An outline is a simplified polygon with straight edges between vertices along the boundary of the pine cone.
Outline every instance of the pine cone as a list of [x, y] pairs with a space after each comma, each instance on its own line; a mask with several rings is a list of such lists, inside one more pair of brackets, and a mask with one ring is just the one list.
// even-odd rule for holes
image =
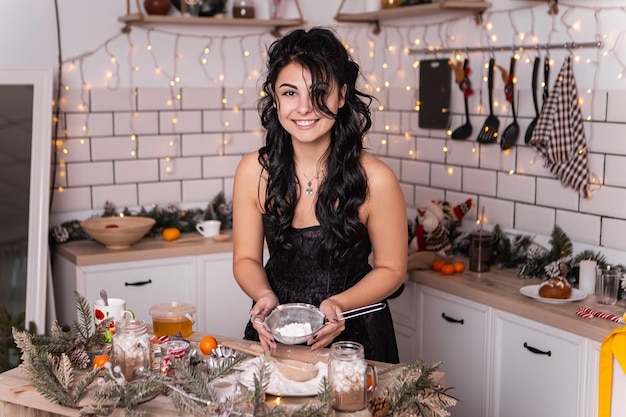
[[367, 407], [373, 417], [385, 417], [389, 414], [390, 405], [387, 399], [383, 397], [377, 397], [369, 401], [368, 402]]
[[84, 349], [80, 348], [75, 348], [69, 355], [70, 361], [72, 365], [80, 369], [85, 369], [91, 364], [91, 360], [88, 354]]

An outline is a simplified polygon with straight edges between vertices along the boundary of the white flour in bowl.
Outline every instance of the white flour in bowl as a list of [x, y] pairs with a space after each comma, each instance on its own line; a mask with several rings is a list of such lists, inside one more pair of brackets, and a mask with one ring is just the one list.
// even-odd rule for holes
[[310, 323], [291, 323], [286, 325], [285, 325], [276, 329], [276, 333], [280, 334], [283, 337], [299, 337], [311, 334], [312, 332], [312, 328]]

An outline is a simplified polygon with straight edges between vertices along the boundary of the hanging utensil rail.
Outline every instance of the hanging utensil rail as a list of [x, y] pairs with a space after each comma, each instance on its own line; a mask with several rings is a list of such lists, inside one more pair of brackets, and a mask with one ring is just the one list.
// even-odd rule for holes
[[464, 53], [479, 52], [507, 52], [514, 51], [537, 50], [567, 49], [569, 50], [587, 48], [603, 48], [604, 45], [602, 41], [596, 41], [594, 42], [588, 42], [580, 43], [572, 42], [548, 44], [522, 45], [500, 46], [468, 47], [446, 48], [435, 48], [413, 49], [409, 49], [409, 55], [424, 54], [453, 53], [454, 52]]

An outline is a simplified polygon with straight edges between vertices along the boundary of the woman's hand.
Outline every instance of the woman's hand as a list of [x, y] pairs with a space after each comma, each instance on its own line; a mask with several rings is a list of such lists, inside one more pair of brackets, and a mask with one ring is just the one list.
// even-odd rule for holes
[[265, 352], [276, 348], [276, 343], [272, 335], [268, 332], [263, 324], [266, 317], [272, 310], [278, 306], [278, 298], [274, 293], [268, 292], [257, 300], [257, 301], [250, 311], [250, 320], [253, 326], [258, 333], [260, 342]]
[[311, 346], [313, 350], [325, 347], [331, 343], [336, 337], [344, 331], [345, 327], [344, 320], [338, 320], [338, 317], [343, 311], [340, 306], [330, 299], [325, 299], [320, 305], [320, 311], [327, 317], [327, 324], [320, 329], [314, 336], [307, 341], [307, 344]]

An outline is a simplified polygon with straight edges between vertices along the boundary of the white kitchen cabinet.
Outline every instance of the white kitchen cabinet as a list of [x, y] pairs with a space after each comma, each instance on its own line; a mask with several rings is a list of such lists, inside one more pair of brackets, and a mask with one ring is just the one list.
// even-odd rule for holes
[[[126, 307], [134, 312], [136, 317], [151, 323], [151, 317], [148, 312], [153, 304], [172, 301], [191, 303], [197, 307], [201, 301], [197, 288], [197, 257], [178, 257], [132, 262], [125, 262], [84, 266], [77, 266], [62, 257], [56, 257], [55, 262], [55, 270], [54, 274], [58, 319], [61, 324], [70, 324], [78, 317], [73, 294], [74, 289], [85, 296], [86, 300], [90, 303], [99, 298], [100, 289], [104, 289], [110, 298], [122, 298], [126, 300]], [[196, 314], [197, 321], [196, 326], [201, 325], [203, 318]]]
[[[422, 358], [426, 363], [430, 364], [440, 361], [444, 362], [442, 369], [446, 374], [446, 386], [450, 388], [449, 394], [461, 400], [451, 411], [454, 417], [469, 417], [486, 416], [488, 407], [489, 366], [491, 358], [491, 311], [490, 307], [477, 303], [424, 286], [418, 285], [419, 295], [417, 306], [419, 348], [417, 356]], [[504, 413], [499, 416], [510, 416]]]
[[585, 403], [588, 397], [587, 380], [587, 354], [588, 346], [586, 338], [548, 326], [508, 313], [494, 310], [494, 356], [493, 377], [494, 395], [492, 416], [522, 417], [565, 417], [586, 416]]
[[233, 257], [231, 252], [200, 256], [198, 259], [199, 290], [203, 295], [203, 302], [198, 308], [199, 313], [204, 319], [204, 323], [197, 330], [206, 333], [237, 338], [243, 338], [245, 325], [249, 320], [249, 312], [253, 302], [240, 288], [233, 275]]
[[418, 351], [417, 320], [417, 285], [415, 282], [407, 281], [402, 292], [398, 297], [388, 300], [390, 310], [391, 310], [395, 334], [398, 347], [400, 361], [406, 363], [410, 363], [419, 359]]

